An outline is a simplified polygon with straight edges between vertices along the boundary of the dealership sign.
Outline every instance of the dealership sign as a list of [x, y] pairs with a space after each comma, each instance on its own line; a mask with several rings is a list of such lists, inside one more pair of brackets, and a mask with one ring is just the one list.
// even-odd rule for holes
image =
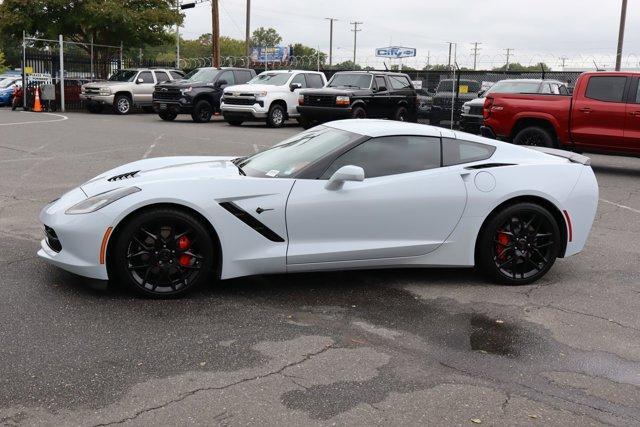
[[391, 46], [393, 47], [376, 48], [376, 56], [379, 57], [395, 58], [416, 57], [416, 49], [414, 48], [401, 47], [397, 46]]
[[286, 62], [289, 58], [290, 48], [286, 46], [278, 46], [276, 47], [271, 47], [267, 48], [261, 47], [253, 48], [251, 54], [251, 61], [256, 63], [273, 62]]

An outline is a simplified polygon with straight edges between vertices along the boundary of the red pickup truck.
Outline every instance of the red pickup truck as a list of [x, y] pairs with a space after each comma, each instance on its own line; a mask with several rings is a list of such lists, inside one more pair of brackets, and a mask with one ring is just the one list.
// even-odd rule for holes
[[640, 156], [640, 72], [589, 72], [581, 75], [577, 80], [572, 96], [548, 94], [506, 94], [492, 93], [486, 97], [483, 110], [484, 125], [481, 129], [482, 135], [519, 144], [563, 148], [572, 150], [636, 156]]

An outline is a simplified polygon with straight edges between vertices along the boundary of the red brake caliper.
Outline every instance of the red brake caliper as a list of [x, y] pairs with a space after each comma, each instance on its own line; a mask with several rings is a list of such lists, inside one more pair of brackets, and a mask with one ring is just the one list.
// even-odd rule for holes
[[[180, 236], [177, 242], [178, 249], [183, 251], [188, 249], [191, 243], [188, 237], [184, 236]], [[190, 266], [192, 262], [192, 256], [185, 254], [181, 254], [178, 260], [180, 265], [185, 266]]]
[[497, 238], [498, 243], [496, 245], [496, 254], [501, 261], [505, 258], [504, 248], [509, 245], [510, 241], [510, 239], [508, 235], [504, 233], [500, 232], [499, 231]]

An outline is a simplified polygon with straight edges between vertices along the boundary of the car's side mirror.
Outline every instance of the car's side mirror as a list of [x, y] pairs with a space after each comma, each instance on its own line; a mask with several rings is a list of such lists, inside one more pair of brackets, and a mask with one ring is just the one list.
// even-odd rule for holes
[[228, 84], [227, 80], [221, 79], [223, 80], [219, 80], [215, 83], [215, 87], [219, 88], [224, 86], [228, 85]]
[[144, 83], [144, 79], [143, 78], [139, 78], [136, 80], [136, 84], [140, 84]]
[[486, 91], [482, 90], [478, 92], [478, 96], [479, 98], [482, 97], [483, 97], [483, 96], [485, 92]]
[[302, 84], [300, 83], [292, 83], [291, 82], [290, 87], [291, 92], [293, 92], [297, 89], [301, 89], [302, 88]]
[[325, 186], [326, 190], [338, 190], [342, 188], [345, 182], [350, 181], [362, 182], [365, 178], [364, 168], [352, 165], [345, 165], [337, 170], [330, 178], [327, 182]]

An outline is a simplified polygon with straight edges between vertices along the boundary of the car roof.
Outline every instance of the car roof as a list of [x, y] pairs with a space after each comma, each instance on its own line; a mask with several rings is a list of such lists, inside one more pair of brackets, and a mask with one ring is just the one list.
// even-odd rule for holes
[[554, 79], [506, 79], [496, 82], [496, 84], [502, 82], [518, 82], [533, 83], [552, 82], [561, 83], [565, 84], [564, 83], [558, 80]]
[[343, 71], [339, 71], [334, 74], [338, 74], [346, 73], [353, 74], [369, 74], [388, 75], [407, 75], [406, 73], [389, 71], [385, 71], [365, 70], [359, 70], [351, 71], [345, 70]]
[[324, 126], [342, 130], [362, 135], [373, 137], [400, 135], [415, 135], [432, 136], [441, 137], [441, 128], [433, 126], [415, 123], [376, 119], [346, 119], [325, 123]]
[[276, 74], [283, 73], [293, 73], [302, 72], [307, 73], [322, 74], [321, 72], [309, 70], [304, 70], [290, 69], [288, 70], [266, 70], [260, 73], [260, 74], [265, 73], [272, 73]]

